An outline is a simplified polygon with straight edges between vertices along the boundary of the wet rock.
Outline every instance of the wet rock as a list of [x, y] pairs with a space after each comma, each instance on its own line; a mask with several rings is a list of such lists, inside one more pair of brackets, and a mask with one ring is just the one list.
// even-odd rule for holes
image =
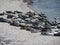
[[18, 11], [14, 11], [14, 13], [15, 13], [19, 14], [23, 12]]
[[22, 14], [21, 19], [25, 20], [27, 17], [23, 15]]
[[15, 26], [19, 27], [18, 26], [20, 25], [14, 23], [10, 23], [10, 25]]
[[[0, 22], [7, 22], [11, 24], [9, 25], [18, 26], [16, 27], [21, 27], [21, 29], [26, 29], [28, 31], [35, 32], [33, 33], [40, 32], [42, 29], [41, 29], [40, 25], [44, 26], [43, 25], [43, 21], [45, 24], [45, 20], [47, 23], [47, 20], [45, 14], [40, 13], [42, 14], [35, 14], [35, 13], [30, 11], [25, 14], [19, 11], [13, 11], [15, 12], [10, 11], [6, 11], [7, 15], [7, 19], [2, 18], [4, 19], [0, 18]], [[44, 28], [48, 28], [49, 28], [49, 24], [47, 27], [46, 24]], [[45, 33], [42, 31], [42, 34], [46, 34]], [[40, 24], [40, 23], [41, 23], [42, 24]], [[43, 29], [44, 30], [46, 29]]]
[[6, 13], [2, 12], [4, 13], [0, 13], [0, 16], [2, 16]]
[[33, 16], [36, 18], [41, 17], [38, 15]]
[[27, 22], [26, 21], [22, 19], [18, 20], [20, 24]]
[[29, 18], [24, 19], [27, 21], [31, 21], [31, 19]]
[[7, 23], [11, 23], [12, 22], [11, 19], [7, 19]]
[[27, 31], [31, 31], [31, 28], [30, 27], [25, 30]]
[[27, 25], [24, 23], [20, 23], [20, 25], [25, 26]]
[[12, 11], [6, 11], [7, 14], [12, 14]]
[[25, 14], [28, 15], [30, 17], [34, 16], [34, 14], [30, 11]]
[[28, 15], [24, 14], [23, 16], [30, 17]]
[[11, 19], [15, 16], [11, 15], [8, 15], [7, 18], [9, 19]]
[[37, 30], [33, 28], [31, 28], [31, 33], [37, 33]]
[[60, 26], [58, 26], [56, 27], [60, 29]]
[[39, 14], [38, 13], [39, 17], [43, 17], [41, 16], [43, 15]]
[[0, 22], [7, 22], [7, 20], [3, 18], [0, 18]]
[[56, 33], [58, 34], [54, 34], [54, 36], [60, 36], [60, 32]]
[[17, 26], [19, 26], [20, 23], [19, 22], [17, 19], [18, 18], [12, 18], [11, 23], [10, 21], [10, 25]]
[[24, 25], [26, 24], [22, 25], [24, 24], [20, 24], [20, 28], [21, 27], [20, 29], [25, 29], [28, 27]]
[[21, 27], [25, 27], [25, 26], [20, 24], [19, 26]]
[[25, 29], [25, 27], [21, 27], [20, 29]]
[[57, 27], [58, 28], [60, 29], [60, 24], [58, 24]]
[[26, 23], [26, 26], [30, 26], [28, 27], [32, 26], [32, 24]]

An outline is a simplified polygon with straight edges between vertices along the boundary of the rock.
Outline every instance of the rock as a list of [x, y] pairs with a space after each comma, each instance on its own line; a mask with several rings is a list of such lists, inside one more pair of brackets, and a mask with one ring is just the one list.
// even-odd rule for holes
[[24, 23], [25, 23], [25, 20], [22, 20], [19, 22]]
[[27, 31], [31, 31], [31, 28], [29, 27], [25, 30]]
[[27, 26], [25, 27], [26, 31], [31, 31], [32, 27], [31, 26]]
[[23, 12], [18, 11], [14, 11], [14, 13], [18, 13], [19, 14]]
[[21, 27], [25, 27], [25, 26], [20, 24], [19, 26]]
[[32, 12], [30, 11], [25, 14], [28, 15], [30, 17], [34, 16]]
[[32, 26], [32, 24], [28, 24], [30, 23], [26, 24], [26, 26]]
[[25, 27], [21, 27], [20, 29], [25, 29]]
[[0, 22], [7, 22], [7, 20], [3, 18], [0, 18]]
[[27, 25], [24, 23], [20, 23], [20, 25], [25, 26]]
[[13, 22], [9, 24], [11, 25], [16, 26], [19, 26], [20, 22], [19, 24], [19, 21], [11, 21]]
[[60, 36], [60, 32], [56, 33], [58, 34], [54, 34], [54, 36]]
[[30, 21], [31, 19], [30, 18], [26, 18], [25, 20]]
[[30, 17], [28, 15], [24, 15], [28, 18]]
[[6, 13], [2, 12], [4, 13], [0, 13], [0, 16], [2, 16]]
[[12, 14], [12, 11], [6, 11], [7, 14]]
[[33, 28], [31, 28], [31, 33], [37, 33], [37, 30]]
[[58, 28], [60, 29], [60, 24], [58, 24], [57, 27]]
[[10, 19], [6, 19], [7, 21], [7, 23], [12, 23], [12, 20]]
[[7, 18], [9, 19], [11, 19], [15, 16], [11, 15], [8, 15]]
[[41, 17], [38, 15], [33, 16], [36, 18]]
[[24, 21], [27, 17], [24, 15], [22, 15], [21, 19], [22, 18]]
[[37, 14], [41, 17], [43, 16], [41, 14]]

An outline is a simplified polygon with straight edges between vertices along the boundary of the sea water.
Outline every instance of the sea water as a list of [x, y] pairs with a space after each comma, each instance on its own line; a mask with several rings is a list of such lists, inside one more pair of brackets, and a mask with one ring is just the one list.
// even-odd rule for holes
[[56, 19], [57, 17], [57, 21], [60, 21], [60, 0], [34, 0], [34, 3], [31, 4], [31, 6], [39, 11], [41, 12], [39, 13], [43, 12], [41, 13], [45, 13], [45, 15], [50, 19], [48, 20], [53, 21], [55, 17]]

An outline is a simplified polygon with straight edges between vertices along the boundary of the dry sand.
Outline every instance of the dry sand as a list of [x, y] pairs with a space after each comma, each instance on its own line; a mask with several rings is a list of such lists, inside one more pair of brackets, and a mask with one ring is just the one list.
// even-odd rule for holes
[[0, 12], [2, 12], [8, 10], [15, 11], [16, 10], [21, 11], [25, 13], [25, 12], [32, 11], [33, 12], [33, 10], [31, 10], [31, 9], [27, 7], [26, 2], [25, 5], [22, 1], [22, 0], [19, 1], [15, 0], [11, 1], [13, 0], [0, 0]]
[[[20, 27], [11, 26], [7, 23], [1, 23], [0, 21], [0, 43], [1, 41], [0, 45], [2, 45], [2, 43], [6, 45], [60, 45], [60, 37], [48, 36], [43, 36], [39, 34], [41, 33], [32, 33], [28, 31], [24, 30], [21, 30]], [[8, 43], [9, 44], [5, 43], [8, 41], [7, 40], [9, 40]], [[1, 37], [3, 38], [5, 39], [1, 39]], [[9, 43], [9, 41], [10, 41], [10, 42]]]
[[[20, 27], [18, 27], [12, 26], [7, 23], [1, 23], [0, 21], [0, 45], [60, 45], [60, 37], [48, 36], [43, 36], [39, 34], [41, 33], [32, 33], [28, 31], [24, 30], [21, 30]], [[12, 0], [0, 0], [0, 12], [8, 10], [13, 10], [11, 11], [18, 10], [24, 12], [26, 12], [30, 10], [32, 11], [34, 11], [30, 9], [26, 6], [27, 5], [23, 3], [16, 0], [15, 2], [15, 0], [11, 1]]]

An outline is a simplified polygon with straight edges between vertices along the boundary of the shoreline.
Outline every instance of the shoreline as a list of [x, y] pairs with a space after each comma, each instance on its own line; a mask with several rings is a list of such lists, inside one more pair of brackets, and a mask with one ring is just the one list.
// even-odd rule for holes
[[30, 12], [28, 11], [34, 12], [35, 12], [35, 11], [28, 7], [28, 4], [23, 2], [22, 0], [20, 6], [20, 7], [23, 13]]
[[[23, 11], [24, 12], [30, 12], [28, 11], [34, 12], [38, 14], [42, 14], [41, 13], [38, 9], [34, 8], [29, 4], [26, 2], [25, 4], [22, 0], [21, 6], [22, 4], [21, 8]], [[25, 9], [22, 9], [23, 8]]]
[[27, 4], [27, 7], [34, 11], [35, 13], [40, 14], [42, 12], [38, 11], [38, 9], [32, 7], [31, 5]]

